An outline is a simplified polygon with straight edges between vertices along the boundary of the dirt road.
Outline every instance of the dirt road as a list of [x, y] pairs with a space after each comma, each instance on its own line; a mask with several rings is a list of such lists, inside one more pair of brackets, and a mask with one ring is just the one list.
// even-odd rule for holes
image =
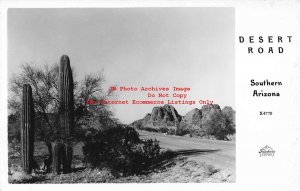
[[217, 168], [229, 171], [235, 174], [235, 166], [236, 162], [235, 157], [235, 141], [225, 141], [211, 140], [195, 138], [167, 135], [155, 133], [144, 131], [139, 131], [141, 138], [150, 138], [159, 140], [161, 147], [165, 149], [169, 149], [189, 158], [195, 160], [204, 162], [208, 164], [211, 164]]

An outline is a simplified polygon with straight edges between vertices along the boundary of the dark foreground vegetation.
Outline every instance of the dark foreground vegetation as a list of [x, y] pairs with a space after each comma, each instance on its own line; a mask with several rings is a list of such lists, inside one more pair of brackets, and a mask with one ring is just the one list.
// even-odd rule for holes
[[160, 152], [160, 147], [158, 141], [150, 139], [142, 140], [139, 138], [139, 134], [132, 128], [129, 127], [125, 128], [118, 126], [118, 127], [109, 129], [104, 131], [97, 132], [92, 135], [90, 131], [85, 144], [83, 147], [84, 161], [94, 168], [97, 167], [105, 167], [110, 169], [113, 174], [121, 173], [125, 175], [136, 174], [140, 174], [149, 170], [158, 163], [162, 160], [162, 156]]
[[[75, 172], [81, 169], [96, 169], [100, 170], [105, 169], [110, 172], [112, 176], [127, 176], [135, 174], [144, 174], [149, 172], [163, 160], [171, 156], [169, 153], [168, 157], [164, 152], [160, 152], [160, 147], [158, 141], [150, 139], [142, 140], [139, 138], [139, 134], [132, 128], [128, 128], [120, 126], [100, 131], [94, 129], [88, 130], [85, 134], [85, 141], [76, 144], [76, 149], [77, 155], [74, 155], [75, 165], [73, 169]], [[37, 164], [33, 168], [34, 178], [27, 179], [25, 182], [38, 182], [43, 180], [44, 175], [51, 173], [51, 170], [44, 164], [48, 154], [43, 143], [41, 142], [35, 144], [35, 153], [34, 157]], [[20, 147], [19, 143], [11, 143], [10, 148], [9, 159], [10, 163], [9, 168], [15, 170], [20, 168]], [[25, 181], [21, 179], [12, 181], [13, 182], [20, 182]], [[80, 164], [80, 168], [76, 167], [76, 163]], [[10, 175], [14, 174], [10, 171]]]
[[[177, 152], [160, 148], [157, 141], [148, 139], [141, 140], [138, 134], [134, 129], [128, 128], [118, 127], [112, 130], [106, 130], [102, 132], [97, 131], [91, 132], [90, 130], [86, 132], [86, 140], [74, 144], [74, 155], [72, 163], [72, 172], [64, 174], [63, 173], [56, 175], [51, 173], [51, 169], [45, 169], [44, 162], [48, 157], [47, 145], [43, 142], [36, 142], [35, 147], [34, 158], [38, 165], [30, 175], [23, 172], [20, 166], [20, 143], [9, 144], [9, 183], [106, 183], [139, 182], [144, 183], [149, 182], [234, 182], [234, 178], [231, 173], [222, 170], [198, 161], [189, 159], [189, 157], [203, 153], [203, 151], [194, 150], [180, 151]], [[216, 151], [205, 151], [208, 152], [218, 152]]]

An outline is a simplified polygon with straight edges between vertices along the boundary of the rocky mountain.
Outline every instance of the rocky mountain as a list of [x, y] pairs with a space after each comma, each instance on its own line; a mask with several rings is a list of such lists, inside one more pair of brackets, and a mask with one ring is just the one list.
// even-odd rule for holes
[[202, 112], [202, 111], [197, 108], [196, 108], [192, 110], [187, 113], [184, 117], [182, 122], [187, 123], [192, 125], [196, 125], [197, 126], [201, 124]]
[[129, 125], [137, 129], [142, 129], [150, 131], [154, 131], [172, 134], [183, 135], [206, 137], [213, 136], [218, 139], [226, 139], [227, 135], [235, 133], [235, 112], [232, 108], [227, 106], [221, 109], [219, 105], [215, 104], [205, 105], [200, 109], [196, 108], [188, 112], [185, 116], [181, 116], [177, 111], [172, 105], [166, 105], [153, 108], [151, 113], [149, 113], [142, 119], [133, 122]]
[[144, 129], [148, 130], [159, 131], [161, 130], [165, 132], [169, 129], [175, 129], [175, 128], [180, 122], [182, 120], [182, 116], [178, 114], [177, 110], [171, 105], [167, 105], [155, 107], [153, 108], [151, 113], [146, 114], [146, 116], [142, 119], [135, 121], [131, 124], [129, 125], [131, 126], [138, 129]]
[[167, 104], [162, 107], [154, 107], [151, 114], [149, 115], [151, 116], [150, 119], [152, 121], [157, 121], [174, 122], [180, 122], [182, 117], [179, 115], [177, 111], [172, 105], [167, 105]]

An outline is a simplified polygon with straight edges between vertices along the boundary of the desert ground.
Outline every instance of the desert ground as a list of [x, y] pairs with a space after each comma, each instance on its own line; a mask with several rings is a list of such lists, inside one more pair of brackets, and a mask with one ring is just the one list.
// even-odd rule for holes
[[[168, 151], [173, 153], [174, 157], [170, 158], [165, 161], [158, 167], [147, 173], [128, 176], [122, 176], [122, 173], [118, 176], [112, 175], [109, 170], [104, 168], [100, 169], [92, 169], [86, 166], [82, 161], [83, 156], [81, 148], [83, 144], [79, 142], [74, 148], [74, 156], [72, 165], [73, 169], [72, 173], [56, 175], [49, 173], [34, 173], [28, 175], [21, 172], [20, 161], [19, 145], [9, 145], [9, 182], [12, 183], [96, 183], [181, 183], [190, 182], [194, 183], [209, 182], [217, 183], [222, 182], [235, 182], [235, 141], [224, 141], [203, 139], [162, 134], [144, 131], [138, 131], [142, 139], [150, 138], [159, 140], [161, 145], [162, 151]], [[40, 164], [47, 156], [47, 151], [45, 143], [35, 143], [34, 159]]]
[[215, 140], [203, 139], [188, 137], [164, 135], [164, 134], [155, 133], [144, 131], [139, 131], [141, 138], [150, 138], [159, 140], [161, 147], [165, 149], [169, 149], [175, 152], [179, 153], [184, 156], [186, 156], [190, 159], [207, 163], [221, 169], [227, 170], [234, 174], [235, 170], [235, 141], [225, 141]]

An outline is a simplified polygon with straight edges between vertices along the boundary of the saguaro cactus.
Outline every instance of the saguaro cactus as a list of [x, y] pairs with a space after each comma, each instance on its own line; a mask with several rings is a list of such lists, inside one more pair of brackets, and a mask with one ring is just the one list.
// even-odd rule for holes
[[66, 153], [65, 157], [66, 156], [63, 161], [63, 169], [64, 173], [72, 172], [71, 171], [71, 165], [72, 161], [73, 149], [70, 145], [65, 145], [64, 150], [65, 154]]
[[32, 90], [30, 85], [28, 84], [24, 84], [23, 87], [22, 111], [21, 124], [21, 161], [22, 167], [25, 172], [29, 173], [32, 171], [33, 165], [34, 138], [34, 105], [32, 95]]
[[65, 137], [69, 138], [70, 135], [74, 127], [74, 97], [73, 88], [74, 90], [72, 71], [70, 65], [70, 61], [68, 56], [64, 54], [61, 58], [60, 62], [59, 77], [59, 89], [60, 107], [60, 111], [61, 127], [63, 131]]
[[69, 172], [71, 169], [72, 156], [73, 152], [72, 147], [70, 147], [70, 134], [72, 133], [74, 126], [74, 95], [73, 90], [74, 88], [72, 72], [70, 65], [70, 60], [68, 56], [64, 54], [61, 58], [60, 62], [59, 75], [59, 87], [60, 109], [60, 123], [63, 134], [64, 134], [65, 148], [66, 159], [68, 159], [64, 165], [64, 171]]
[[52, 172], [55, 174], [59, 174], [59, 173], [61, 170], [61, 165], [64, 164], [65, 164], [65, 154], [64, 145], [63, 143], [55, 142], [53, 143], [52, 144], [52, 158], [53, 165]]

